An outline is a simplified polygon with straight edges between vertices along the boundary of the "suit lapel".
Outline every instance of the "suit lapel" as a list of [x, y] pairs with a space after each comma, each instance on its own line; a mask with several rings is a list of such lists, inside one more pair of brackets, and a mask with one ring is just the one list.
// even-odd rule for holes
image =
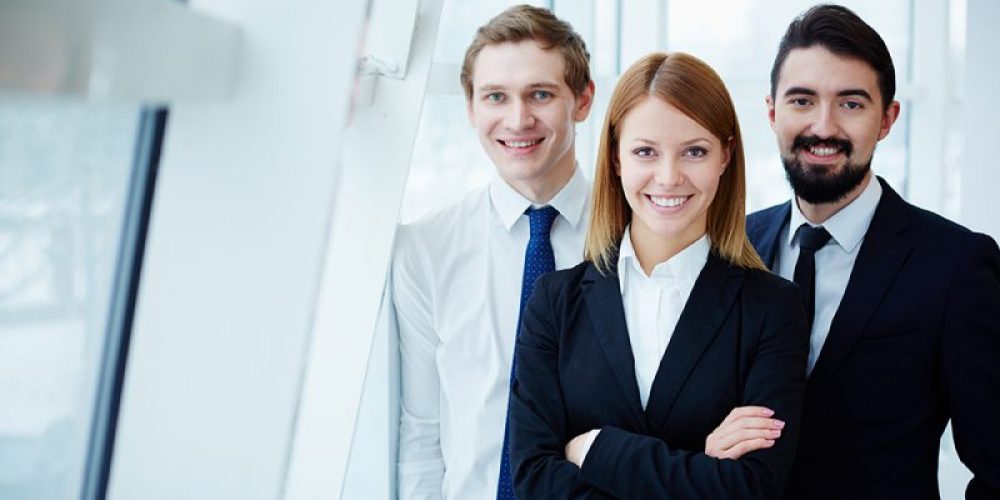
[[587, 267], [582, 284], [583, 295], [595, 332], [599, 339], [601, 347], [622, 390], [634, 417], [636, 428], [640, 429], [645, 427], [645, 419], [642, 408], [635, 372], [635, 363], [629, 338], [622, 301], [620, 286], [616, 268], [604, 276], [592, 264]]
[[725, 321], [741, 287], [743, 271], [724, 262], [712, 252], [693, 288], [666, 349], [653, 382], [646, 410], [651, 425], [663, 428], [680, 391], [685, 385], [689, 375], [717, 334]]
[[882, 184], [883, 193], [861, 247], [843, 298], [833, 319], [830, 330], [809, 380], [810, 385], [821, 382], [833, 376], [858, 337], [866, 326], [885, 295], [912, 249], [912, 244], [900, 235], [907, 227], [905, 203], [885, 182], [879, 179]]
[[779, 237], [782, 229], [789, 219], [790, 215], [790, 202], [787, 202], [774, 209], [772, 214], [768, 214], [768, 216], [764, 223], [756, 225], [749, 236], [759, 254], [767, 267], [773, 270], [777, 251], [780, 247]]

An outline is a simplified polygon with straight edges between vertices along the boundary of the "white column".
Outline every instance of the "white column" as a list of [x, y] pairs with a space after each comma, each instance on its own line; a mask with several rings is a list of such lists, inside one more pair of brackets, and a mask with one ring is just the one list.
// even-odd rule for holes
[[[375, 77], [372, 102], [356, 109], [345, 139], [341, 171], [326, 239], [327, 248], [316, 308], [284, 499], [377, 499], [393, 497], [392, 482], [395, 473], [394, 436], [396, 423], [392, 418], [396, 402], [390, 399], [396, 390], [395, 344], [387, 327], [380, 328], [374, 348], [373, 343], [390, 255], [428, 80], [443, 0], [374, 0], [371, 24], [367, 31], [376, 59], [397, 64], [391, 53], [410, 55], [405, 78]], [[393, 17], [409, 12], [417, 11], [402, 28]], [[399, 50], [378, 49], [392, 46], [406, 48]]]
[[[113, 500], [206, 499], [275, 500], [281, 493], [325, 250], [343, 136], [366, 3], [319, 0], [193, 0], [189, 6], [239, 26], [242, 42], [232, 96], [226, 100], [171, 102], [128, 363], [108, 497]], [[338, 380], [344, 391], [330, 395], [342, 402], [341, 414], [353, 416], [363, 375], [363, 366], [348, 365]], [[352, 427], [333, 420], [331, 431], [348, 439]], [[367, 343], [370, 329], [351, 342]]]

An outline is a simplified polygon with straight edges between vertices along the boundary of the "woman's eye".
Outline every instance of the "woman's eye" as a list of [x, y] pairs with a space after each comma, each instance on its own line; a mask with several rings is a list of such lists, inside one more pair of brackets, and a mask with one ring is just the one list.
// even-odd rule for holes
[[700, 158], [705, 156], [709, 153], [705, 148], [701, 147], [693, 147], [688, 149], [684, 152], [685, 156], [696, 158]]
[[640, 147], [633, 150], [633, 154], [637, 156], [644, 157], [653, 156], [655, 153], [652, 148], [648, 147]]

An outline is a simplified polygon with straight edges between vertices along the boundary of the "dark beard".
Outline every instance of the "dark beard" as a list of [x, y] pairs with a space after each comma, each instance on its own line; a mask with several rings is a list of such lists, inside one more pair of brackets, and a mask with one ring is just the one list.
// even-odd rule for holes
[[812, 204], [832, 203], [842, 200], [849, 193], [861, 184], [870, 169], [870, 160], [863, 165], [847, 163], [836, 173], [827, 173], [821, 168], [810, 168], [802, 164], [799, 160], [797, 154], [800, 150], [818, 144], [832, 145], [838, 147], [848, 158], [853, 148], [849, 141], [834, 139], [820, 139], [813, 137], [796, 136], [791, 151], [792, 155], [789, 159], [782, 155], [782, 162], [786, 173], [786, 177], [797, 197], [806, 202]]

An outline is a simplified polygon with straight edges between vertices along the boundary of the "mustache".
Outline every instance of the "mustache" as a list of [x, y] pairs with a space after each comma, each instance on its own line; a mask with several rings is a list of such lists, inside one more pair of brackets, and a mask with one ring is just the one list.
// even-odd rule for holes
[[791, 150], [797, 152], [804, 148], [811, 148], [820, 145], [836, 148], [843, 152], [845, 156], [850, 156], [853, 150], [851, 142], [847, 140], [834, 138], [821, 138], [814, 136], [797, 135], [794, 139]]

